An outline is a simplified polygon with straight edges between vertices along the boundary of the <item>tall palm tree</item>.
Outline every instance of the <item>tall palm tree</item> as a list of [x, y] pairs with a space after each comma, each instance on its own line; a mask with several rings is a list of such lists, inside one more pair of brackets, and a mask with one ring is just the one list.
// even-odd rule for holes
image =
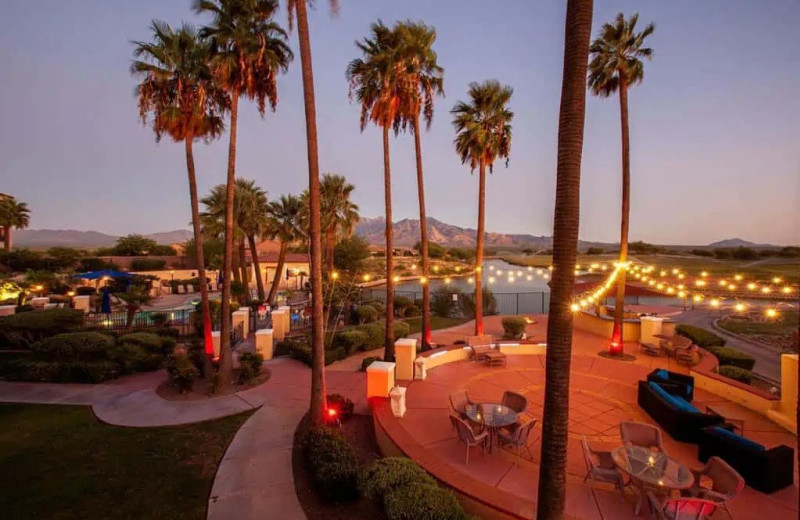
[[[309, 224], [308, 233], [309, 245], [312, 312], [312, 378], [310, 402], [310, 420], [313, 427], [323, 425], [326, 405], [324, 370], [324, 321], [323, 298], [321, 228], [320, 188], [316, 113], [310, 36], [308, 24], [307, 4], [314, 0], [287, 0], [288, 4], [290, 29], [296, 18], [301, 61], [306, 127], [309, 188]], [[338, 9], [338, 0], [329, 0], [332, 12]]]
[[542, 425], [541, 462], [538, 490], [537, 519], [542, 520], [563, 520], [566, 499], [566, 470], [568, 433], [569, 387], [573, 326], [570, 306], [574, 285], [574, 269], [578, 242], [580, 181], [586, 97], [585, 81], [591, 32], [593, 0], [568, 0], [566, 17], [564, 61], [559, 119], [556, 191], [553, 240], [553, 270], [551, 282], [551, 299], [547, 330], [546, 379]]
[[[630, 200], [630, 155], [628, 109], [628, 88], [643, 81], [643, 59], [649, 60], [652, 56], [653, 50], [644, 46], [644, 40], [654, 32], [655, 26], [651, 22], [640, 32], [636, 32], [638, 13], [626, 20], [623, 13], [619, 13], [613, 24], [609, 23], [604, 24], [598, 36], [590, 46], [591, 60], [589, 64], [588, 85], [593, 94], [602, 97], [608, 97], [615, 92], [619, 92], [622, 148], [622, 196], [620, 250], [619, 262], [624, 265], [627, 261]], [[611, 342], [611, 353], [622, 355], [623, 349], [622, 322], [623, 324], [626, 274], [624, 267], [618, 272], [614, 324]]]
[[498, 158], [505, 158], [507, 166], [511, 143], [511, 122], [514, 114], [506, 107], [514, 90], [510, 87], [501, 85], [497, 80], [488, 80], [481, 84], [471, 83], [469, 87], [470, 103], [458, 102], [450, 112], [454, 115], [453, 124], [457, 134], [454, 144], [463, 164], [468, 163], [473, 171], [477, 166], [479, 171], [478, 225], [476, 243], [475, 310], [475, 336], [484, 334], [481, 280], [485, 229], [485, 193], [486, 167], [492, 173], [494, 161]]
[[198, 197], [193, 150], [194, 139], [210, 140], [219, 136], [224, 127], [219, 113], [224, 99], [213, 83], [208, 64], [211, 51], [210, 44], [201, 40], [193, 26], [185, 25], [177, 32], [164, 22], [153, 21], [151, 27], [153, 34], [153, 42], [135, 42], [134, 61], [131, 67], [132, 74], [143, 78], [137, 89], [140, 117], [145, 124], [150, 113], [153, 119], [152, 125], [157, 143], [165, 133], [176, 142], [184, 141], [188, 177], [196, 262], [200, 281], [201, 309], [203, 316], [204, 346], [207, 354], [213, 354], [208, 288], [206, 283], [205, 262], [203, 251], [203, 236], [199, 212]]
[[232, 367], [230, 337], [230, 276], [232, 265], [234, 222], [233, 209], [238, 112], [239, 97], [243, 95], [256, 102], [260, 115], [265, 115], [267, 101], [274, 112], [277, 101], [277, 73], [286, 71], [293, 55], [286, 43], [287, 34], [272, 18], [278, 7], [277, 0], [194, 0], [194, 10], [199, 13], [210, 13], [213, 17], [212, 24], [201, 29], [202, 35], [212, 41], [214, 52], [211, 61], [211, 70], [219, 87], [228, 94], [230, 102], [230, 127], [226, 192], [225, 237], [224, 243], [223, 270], [224, 275], [221, 299], [221, 349], [217, 386], [224, 387], [229, 383]]
[[[266, 233], [266, 222], [269, 204], [267, 198], [267, 194], [251, 180], [237, 179], [237, 185], [236, 189], [240, 189], [241, 180], [242, 198], [240, 212], [237, 218], [237, 224], [242, 231], [247, 240], [255, 275], [258, 297], [262, 302], [265, 298], [265, 292], [258, 255], [256, 239], [260, 239]], [[247, 273], [251, 273], [248, 268]]]
[[302, 202], [299, 197], [292, 195], [282, 195], [278, 201], [272, 201], [267, 208], [267, 218], [265, 228], [265, 235], [280, 242], [279, 256], [274, 278], [267, 299], [268, 304], [272, 304], [277, 293], [285, 263], [287, 248], [289, 244], [303, 237], [303, 230], [301, 224], [301, 217], [303, 210]]
[[6, 252], [12, 251], [12, 232], [13, 228], [20, 229], [28, 228], [30, 217], [30, 211], [26, 203], [17, 201], [14, 197], [4, 196], [0, 198], [0, 227], [2, 227], [3, 232], [4, 248]]
[[[424, 186], [422, 156], [420, 133], [420, 114], [424, 119], [429, 130], [433, 115], [433, 100], [436, 95], [443, 95], [443, 68], [438, 65], [436, 52], [432, 48], [436, 38], [436, 30], [420, 22], [404, 21], [394, 26], [402, 41], [402, 72], [408, 84], [403, 90], [409, 98], [403, 103], [404, 109], [403, 121], [410, 126], [415, 138], [415, 150], [418, 196], [419, 202], [422, 275], [429, 280], [429, 268], [427, 222], [424, 194]], [[423, 292], [421, 317], [422, 333], [422, 349], [430, 348], [431, 337], [430, 320], [430, 284], [422, 283]]]
[[402, 65], [402, 57], [398, 55], [400, 44], [397, 32], [391, 30], [380, 20], [371, 27], [372, 37], [356, 43], [357, 48], [361, 51], [362, 57], [352, 60], [348, 66], [346, 73], [350, 86], [350, 98], [354, 97], [361, 107], [360, 128], [362, 132], [370, 121], [381, 128], [383, 140], [385, 222], [386, 294], [385, 345], [384, 361], [393, 362], [395, 358], [393, 323], [394, 319], [393, 240], [393, 229], [390, 160], [389, 135], [390, 129], [394, 129], [396, 134], [401, 124], [401, 102], [409, 98], [400, 91], [404, 86], [404, 78], [398, 74], [398, 67]]
[[[351, 237], [359, 218], [359, 207], [351, 201], [350, 197], [355, 187], [346, 181], [345, 176], [329, 173], [324, 173], [320, 185], [321, 201], [321, 219], [322, 231], [325, 238], [325, 252], [326, 272], [332, 273], [334, 265], [334, 249], [337, 239]], [[305, 199], [310, 200], [307, 194]]]

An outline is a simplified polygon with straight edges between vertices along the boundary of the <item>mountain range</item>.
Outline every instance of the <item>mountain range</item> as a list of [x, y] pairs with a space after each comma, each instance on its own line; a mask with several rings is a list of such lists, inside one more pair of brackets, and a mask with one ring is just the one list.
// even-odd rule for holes
[[[24, 247], [40, 248], [57, 246], [70, 247], [104, 247], [113, 246], [120, 237], [95, 231], [63, 230], [50, 230], [46, 229], [38, 230], [23, 229], [14, 231], [13, 238], [14, 245]], [[193, 236], [189, 230], [173, 230], [173, 231], [153, 233], [145, 236], [162, 245], [169, 245], [177, 243], [183, 243]]]

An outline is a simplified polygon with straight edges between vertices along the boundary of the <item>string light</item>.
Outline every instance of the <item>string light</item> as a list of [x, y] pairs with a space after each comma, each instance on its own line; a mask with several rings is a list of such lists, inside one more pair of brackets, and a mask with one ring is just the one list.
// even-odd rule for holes
[[781, 278], [776, 276], [772, 278], [772, 283], [774, 284], [778, 284], [782, 282], [782, 280]]
[[744, 277], [740, 274], [736, 274], [734, 277], [735, 280], [737, 281], [741, 281], [743, 278]]
[[708, 272], [706, 271], [702, 271], [701, 273], [701, 277], [708, 277]]
[[771, 292], [771, 288], [765, 286], [765, 287], [762, 288], [761, 292], [765, 294], [769, 294]]
[[444, 282], [446, 284], [450, 284], [451, 282], [451, 278], [449, 277], [445, 277]]
[[576, 312], [580, 310], [580, 308], [578, 304], [573, 303], [572, 305], [571, 303], [570, 309], [571, 311]]
[[490, 284], [494, 284], [495, 282], [495, 277], [491, 276], [490, 276], [488, 280], [488, 281]]
[[793, 291], [792, 290], [790, 287], [786, 286], [782, 288], [782, 292], [785, 294], [789, 294]]
[[743, 312], [746, 308], [745, 304], [743, 303], [737, 303], [735, 306], [735, 310], [738, 312]]
[[755, 290], [757, 287], [755, 283], [750, 282], [750, 283], [747, 284], [747, 289], [751, 291]]
[[423, 276], [421, 277], [420, 277], [419, 281], [421, 285], [424, 285], [428, 282], [427, 277]]
[[394, 282], [396, 283], [400, 281], [400, 277], [398, 276], [394, 276], [393, 279]]
[[715, 298], [716, 299], [712, 299], [711, 302], [710, 301], [712, 307], [716, 308], [720, 306], [720, 302], [719, 300]]
[[370, 280], [370, 276], [369, 274], [365, 274], [364, 276], [363, 274], [363, 279], [365, 282], [369, 282]]
[[334, 280], [337, 280], [339, 277], [339, 273], [335, 271], [334, 270], [331, 274], [331, 278]]
[[765, 312], [766, 316], [769, 318], [773, 319], [777, 317], [778, 313], [776, 309], [772, 308], [767, 308]]
[[473, 277], [469, 277], [471, 278], [468, 278], [468, 282], [469, 284], [473, 284], [475, 283], [475, 279]]

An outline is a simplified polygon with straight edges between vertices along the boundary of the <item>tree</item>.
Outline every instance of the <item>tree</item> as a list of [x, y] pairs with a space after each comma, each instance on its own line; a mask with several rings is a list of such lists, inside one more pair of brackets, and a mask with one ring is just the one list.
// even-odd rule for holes
[[[382, 129], [383, 153], [385, 220], [385, 251], [389, 252], [393, 251], [393, 233], [389, 135], [390, 129], [394, 129], [396, 135], [401, 123], [401, 110], [400, 103], [408, 98], [402, 92], [404, 78], [396, 72], [401, 61], [398, 51], [400, 44], [397, 32], [391, 30], [380, 21], [371, 26], [372, 37], [356, 43], [357, 48], [361, 51], [362, 57], [352, 60], [348, 66], [346, 73], [350, 86], [350, 98], [354, 97], [361, 107], [360, 126], [362, 133], [370, 121]], [[390, 362], [394, 361], [394, 308], [393, 254], [386, 254], [386, 281], [385, 360]]]
[[[643, 66], [642, 59], [651, 59], [652, 49], [643, 46], [645, 38], [654, 32], [655, 26], [650, 22], [642, 32], [636, 33], [638, 13], [626, 20], [623, 13], [619, 13], [613, 24], [607, 23], [603, 25], [599, 35], [592, 43], [590, 49], [592, 58], [589, 64], [588, 85], [593, 94], [602, 97], [608, 97], [615, 92], [619, 92], [622, 151], [622, 197], [620, 250], [619, 263], [625, 265], [627, 261], [630, 202], [630, 156], [628, 110], [628, 88], [643, 81]], [[623, 346], [622, 326], [624, 315], [624, 307], [626, 271], [623, 267], [618, 273], [614, 324], [611, 343], [611, 353], [622, 354]]]
[[563, 520], [566, 500], [566, 470], [568, 433], [569, 389], [572, 337], [572, 312], [570, 308], [575, 278], [574, 269], [578, 245], [580, 181], [586, 94], [584, 84], [586, 76], [593, 4], [592, 0], [568, 0], [566, 16], [564, 62], [559, 119], [553, 242], [553, 270], [551, 282], [551, 299], [547, 330], [546, 375], [542, 427], [541, 463], [538, 487], [537, 519], [542, 520]]
[[12, 232], [13, 228], [20, 229], [28, 228], [30, 217], [30, 211], [26, 203], [17, 201], [14, 197], [4, 195], [0, 195], [0, 227], [3, 231], [4, 247], [6, 252], [12, 251]]
[[147, 238], [140, 234], [130, 234], [123, 237], [118, 238], [113, 249], [114, 254], [118, 256], [143, 256], [149, 254], [152, 249], [156, 248], [157, 244], [154, 240]]
[[481, 296], [483, 251], [485, 236], [485, 195], [486, 167], [492, 173], [494, 161], [498, 158], [505, 158], [507, 167], [511, 143], [511, 122], [514, 114], [506, 107], [514, 90], [510, 87], [501, 85], [497, 80], [488, 80], [481, 84], [471, 83], [468, 91], [470, 102], [458, 102], [451, 111], [453, 115], [453, 125], [457, 134], [454, 144], [463, 164], [469, 164], [472, 171], [477, 167], [479, 171], [478, 222], [476, 245], [475, 308], [475, 336], [484, 334]]
[[249, 246], [256, 282], [258, 297], [262, 302], [265, 298], [265, 293], [256, 243], [256, 239], [261, 237], [265, 234], [268, 205], [267, 194], [251, 180], [241, 180], [241, 189], [239, 180], [237, 178], [237, 188], [242, 190], [240, 211], [237, 217], [237, 224], [246, 238]]
[[[361, 270], [364, 260], [369, 257], [369, 245], [366, 240], [358, 236], [353, 236], [340, 241], [335, 247], [335, 268], [354, 274]], [[387, 311], [387, 320], [388, 318], [388, 309]]]
[[217, 378], [217, 388], [228, 386], [232, 369], [230, 337], [231, 320], [230, 309], [230, 275], [232, 268], [234, 221], [235, 161], [236, 153], [239, 97], [243, 95], [249, 99], [256, 101], [259, 113], [263, 117], [268, 102], [273, 112], [277, 103], [277, 73], [287, 70], [293, 55], [286, 43], [287, 34], [272, 18], [278, 7], [277, 0], [194, 0], [194, 10], [199, 13], [210, 13], [213, 17], [212, 24], [203, 28], [201, 34], [212, 42], [213, 52], [210, 65], [211, 71], [218, 86], [228, 95], [230, 105], [230, 126], [225, 206], [225, 220], [223, 267], [224, 278], [221, 297], [220, 360]]
[[280, 248], [277, 266], [267, 300], [268, 303], [272, 304], [276, 295], [284, 268], [288, 243], [289, 244], [299, 239], [304, 235], [300, 224], [301, 220], [302, 204], [301, 199], [293, 195], [282, 195], [278, 201], [271, 202], [267, 208], [266, 235], [272, 239], [280, 240]]
[[[324, 371], [325, 354], [324, 349], [324, 325], [322, 268], [320, 188], [316, 115], [311, 47], [307, 13], [307, 2], [312, 0], [287, 0], [290, 26], [296, 19], [301, 60], [306, 126], [309, 185], [308, 190], [309, 219], [308, 234], [311, 275], [312, 325], [312, 378], [310, 402], [310, 420], [312, 426], [321, 426], [324, 421], [324, 413], [326, 406]], [[330, 0], [331, 10], [335, 12], [338, 6], [338, 0]]]
[[431, 339], [430, 318], [430, 285], [426, 283], [429, 278], [429, 268], [427, 222], [424, 194], [424, 184], [420, 130], [420, 114], [424, 119], [429, 130], [433, 115], [433, 100], [436, 95], [443, 95], [443, 68], [438, 65], [436, 52], [432, 48], [436, 38], [436, 31], [420, 22], [399, 22], [394, 29], [399, 32], [402, 42], [402, 51], [403, 58], [402, 71], [407, 83], [403, 91], [406, 98], [402, 104], [404, 108], [403, 116], [404, 126], [409, 125], [414, 135], [417, 182], [420, 217], [420, 231], [422, 274], [424, 278], [422, 286], [423, 292], [421, 315], [422, 349], [430, 348]]
[[[223, 245], [222, 240], [215, 238], [209, 238], [203, 237], [202, 242], [204, 265], [205, 269], [220, 269], [223, 252]], [[192, 238], [185, 243], [184, 250], [186, 257], [191, 258], [196, 257], [195, 245], [195, 240]]]
[[57, 269], [73, 269], [79, 260], [85, 256], [85, 251], [76, 248], [56, 246], [47, 249], [46, 253], [49, 260]]
[[349, 199], [355, 187], [346, 181], [345, 176], [329, 173], [324, 173], [320, 184], [321, 200], [321, 218], [322, 232], [325, 238], [326, 272], [332, 272], [334, 263], [334, 247], [338, 239], [350, 237], [354, 231], [359, 218], [358, 206]]

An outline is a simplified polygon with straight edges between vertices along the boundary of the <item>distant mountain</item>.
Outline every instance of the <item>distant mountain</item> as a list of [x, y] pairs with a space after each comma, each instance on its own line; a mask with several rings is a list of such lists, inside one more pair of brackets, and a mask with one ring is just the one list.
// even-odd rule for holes
[[780, 247], [775, 245], [765, 244], [759, 244], [738, 238], [733, 238], [729, 239], [726, 239], [711, 243], [708, 247], [719, 248], [735, 248], [739, 247], [762, 248], [769, 248]]
[[[113, 246], [119, 237], [94, 231], [62, 230], [33, 230], [26, 229], [15, 231], [13, 235], [14, 245], [23, 247], [42, 248], [55, 246], [92, 248]], [[167, 245], [184, 242], [193, 236], [189, 230], [173, 230], [173, 231], [153, 233], [145, 236], [163, 245]]]

